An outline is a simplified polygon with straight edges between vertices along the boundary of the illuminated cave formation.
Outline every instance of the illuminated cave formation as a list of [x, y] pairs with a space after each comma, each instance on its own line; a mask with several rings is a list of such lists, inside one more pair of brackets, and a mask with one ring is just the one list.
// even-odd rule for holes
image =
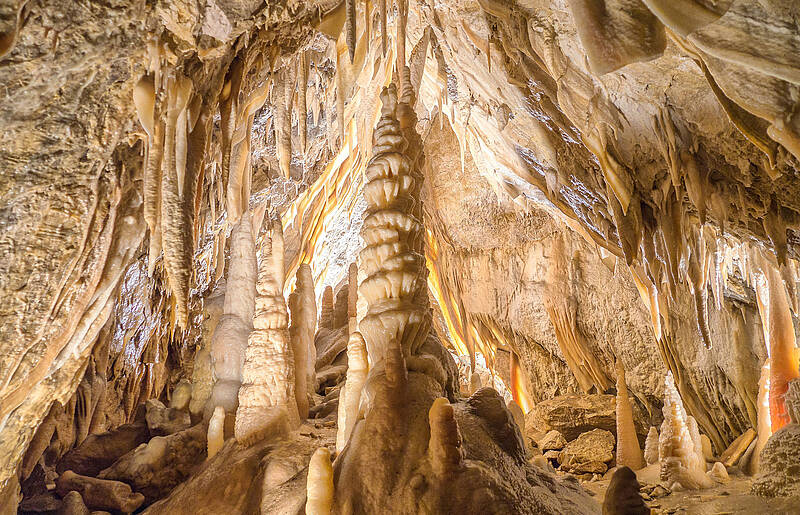
[[747, 513], [795, 513], [798, 509], [796, 471], [800, 456], [800, 355], [797, 344], [800, 219], [800, 4], [779, 0], [450, 0], [174, 1], [68, 2], [13, 0], [0, 6], [0, 82], [4, 95], [0, 144], [0, 271], [0, 513], [296, 514], [403, 513], [646, 513], [649, 509]]

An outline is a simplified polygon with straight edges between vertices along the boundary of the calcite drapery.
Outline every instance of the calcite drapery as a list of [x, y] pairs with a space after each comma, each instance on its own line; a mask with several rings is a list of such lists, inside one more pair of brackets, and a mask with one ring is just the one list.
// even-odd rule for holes
[[235, 437], [241, 443], [247, 445], [271, 433], [283, 433], [298, 426], [300, 422], [295, 394], [295, 364], [288, 329], [288, 315], [283, 294], [284, 262], [283, 237], [279, 219], [272, 226], [271, 237], [264, 239], [261, 261], [259, 266], [253, 330], [248, 340], [242, 371], [242, 382], [239, 392], [239, 403], [236, 414], [235, 427]]

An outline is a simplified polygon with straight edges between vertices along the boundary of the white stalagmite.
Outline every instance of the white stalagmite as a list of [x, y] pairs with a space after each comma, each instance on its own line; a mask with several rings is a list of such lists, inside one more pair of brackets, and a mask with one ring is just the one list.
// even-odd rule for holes
[[211, 354], [215, 381], [210, 399], [206, 406], [206, 414], [210, 417], [210, 410], [221, 405], [227, 414], [234, 414], [238, 405], [238, 391], [242, 381], [242, 365], [249, 336], [252, 330], [255, 306], [256, 281], [258, 272], [250, 213], [246, 210], [238, 225], [232, 230], [226, 292], [222, 316], [214, 332], [211, 347]]
[[[360, 269], [366, 276], [358, 290], [370, 307], [358, 326], [365, 340], [371, 363], [376, 364], [385, 358], [388, 342], [397, 341], [408, 359], [426, 339], [430, 324], [428, 307], [420, 292], [427, 292], [427, 272], [423, 250], [422, 225], [413, 212], [419, 203], [417, 197], [421, 179], [415, 172], [415, 163], [409, 156], [419, 155], [419, 148], [410, 148], [398, 115], [397, 91], [393, 83], [381, 92], [382, 106], [381, 117], [376, 126], [373, 138], [373, 156], [366, 168], [364, 192], [367, 208], [361, 234], [367, 245], [360, 251]], [[401, 104], [405, 112], [413, 112], [409, 105]]]
[[242, 372], [242, 382], [239, 392], [239, 406], [236, 413], [235, 434], [237, 440], [245, 446], [271, 434], [281, 434], [296, 427], [300, 424], [295, 393], [295, 364], [289, 336], [287, 311], [283, 293], [284, 260], [283, 253], [283, 240], [280, 222], [276, 221], [273, 225], [270, 238], [265, 238], [262, 248], [262, 256], [259, 268], [253, 330], [248, 341]]
[[616, 408], [617, 450], [616, 461], [619, 466], [627, 466], [633, 470], [637, 470], [645, 466], [635, 428], [632, 411], [625, 378], [625, 371], [621, 360], [617, 359], [616, 364], [616, 385], [617, 389]]
[[659, 437], [658, 431], [655, 426], [651, 426], [648, 433], [645, 444], [644, 457], [648, 466], [657, 463], [659, 460], [659, 449], [658, 451]]
[[334, 486], [333, 481], [333, 470], [330, 458], [330, 451], [325, 447], [321, 447], [315, 451], [310, 460], [307, 481], [307, 499], [304, 512], [308, 515], [330, 515], [333, 505]]
[[225, 411], [222, 406], [217, 406], [214, 410], [208, 426], [207, 439], [207, 458], [210, 459], [220, 450], [224, 443], [224, 431]]
[[339, 453], [347, 443], [356, 421], [359, 417], [361, 396], [369, 369], [366, 347], [363, 337], [359, 332], [352, 332], [349, 337], [347, 348], [348, 366], [345, 384], [341, 388], [338, 411], [338, 424], [336, 448]]
[[295, 369], [295, 392], [299, 415], [301, 419], [307, 418], [311, 395], [315, 377], [316, 350], [314, 344], [314, 337], [316, 330], [316, 303], [313, 279], [310, 266], [304, 263], [300, 265], [296, 274], [296, 288], [289, 298], [289, 306], [291, 314], [290, 338], [294, 357]]
[[[659, 440], [659, 456], [661, 463], [661, 479], [671, 486], [677, 483], [687, 489], [693, 489], [706, 488], [713, 485], [713, 481], [705, 475], [705, 461], [700, 450], [699, 454], [692, 433], [689, 421], [673, 379], [672, 373], [668, 372], [665, 383], [665, 396], [663, 410], [664, 420], [662, 424]], [[698, 433], [697, 445], [700, 446]]]

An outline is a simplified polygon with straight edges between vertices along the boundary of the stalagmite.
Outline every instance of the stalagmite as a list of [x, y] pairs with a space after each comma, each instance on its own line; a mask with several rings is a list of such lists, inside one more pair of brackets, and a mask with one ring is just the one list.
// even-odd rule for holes
[[665, 394], [663, 412], [664, 417], [659, 438], [659, 456], [661, 463], [661, 479], [669, 485], [677, 483], [687, 489], [706, 488], [714, 484], [705, 474], [705, 461], [700, 450], [696, 449], [696, 445], [700, 446], [698, 434], [697, 443], [693, 438], [684, 407], [675, 385], [671, 372], [668, 372], [665, 383]]
[[316, 304], [313, 280], [310, 265], [301, 263], [296, 275], [296, 287], [294, 292], [290, 295], [288, 303], [291, 314], [291, 324], [289, 331], [295, 366], [295, 393], [299, 416], [301, 420], [308, 417], [309, 404], [315, 379], [316, 350], [314, 344], [314, 336], [316, 332]]
[[765, 318], [764, 307], [759, 303], [759, 310], [761, 314], [769, 347], [770, 365], [769, 388], [769, 409], [771, 428], [773, 433], [789, 422], [784, 400], [785, 395], [788, 389], [789, 382], [800, 377], [798, 370], [798, 356], [795, 344], [795, 335], [790, 308], [783, 282], [775, 266], [762, 258], [762, 270], [766, 279], [766, 284], [759, 287], [759, 297], [768, 296], [768, 306]]
[[461, 437], [457, 422], [454, 415], [454, 410], [446, 398], [440, 397], [435, 400], [429, 410], [430, 438], [428, 449], [428, 456], [434, 473], [441, 476], [446, 476], [455, 472], [462, 466], [463, 454], [461, 447]]
[[603, 515], [650, 515], [650, 510], [646, 505], [639, 492], [640, 486], [635, 473], [628, 467], [624, 466], [620, 466], [614, 473], [604, 498], [602, 511]]
[[242, 369], [242, 382], [239, 392], [239, 400], [235, 423], [235, 435], [238, 442], [246, 446], [271, 434], [282, 434], [298, 426], [300, 421], [295, 393], [295, 363], [289, 336], [287, 311], [283, 293], [284, 264], [282, 231], [278, 219], [273, 225], [270, 238], [264, 238], [261, 262], [259, 266], [253, 330], [249, 337]]
[[422, 252], [421, 223], [410, 213], [419, 184], [412, 173], [414, 164], [405, 154], [407, 144], [395, 113], [398, 108], [395, 86], [392, 84], [381, 93], [383, 104], [380, 118], [374, 133], [373, 155], [366, 169], [364, 192], [368, 207], [361, 232], [366, 244], [360, 253], [360, 268], [367, 276], [358, 288], [370, 307], [360, 323], [360, 330], [365, 339], [371, 363], [378, 363], [385, 357], [387, 341], [398, 340], [406, 357], [413, 355], [426, 337], [430, 322], [428, 312], [424, 304], [415, 302], [422, 292], [427, 292], [427, 270]]
[[326, 286], [322, 294], [319, 322], [319, 329], [323, 328], [333, 330], [334, 306], [333, 290], [331, 286]]
[[333, 470], [330, 459], [330, 451], [325, 447], [321, 447], [315, 451], [310, 460], [307, 481], [307, 499], [304, 512], [308, 515], [329, 515], [333, 509], [334, 486], [333, 482], [334, 478], [333, 474]]
[[655, 426], [651, 426], [648, 433], [645, 443], [644, 457], [647, 465], [651, 465], [657, 463], [659, 460], [659, 436], [658, 431]]
[[209, 422], [207, 437], [207, 456], [210, 460], [221, 449], [224, 443], [224, 433], [225, 411], [222, 406], [216, 406], [214, 410]]
[[616, 364], [616, 385], [617, 389], [616, 404], [617, 451], [616, 458], [618, 465], [627, 466], [634, 470], [638, 470], [645, 465], [635, 428], [632, 410], [625, 380], [625, 371], [621, 360], [617, 359]]
[[214, 332], [211, 347], [211, 354], [215, 381], [210, 398], [206, 406], [206, 416], [211, 416], [211, 410], [218, 406], [222, 406], [228, 415], [234, 414], [238, 405], [238, 393], [242, 380], [242, 366], [249, 336], [253, 328], [253, 318], [255, 310], [256, 281], [258, 276], [258, 269], [249, 211], [246, 211], [232, 233], [227, 279], [227, 285], [222, 316]]
[[771, 360], [768, 358], [763, 364], [758, 385], [759, 389], [757, 399], [757, 435], [756, 440], [751, 458], [747, 465], [747, 471], [750, 475], [754, 475], [758, 473], [760, 469], [760, 455], [762, 450], [773, 433], [771, 425], [770, 408], [769, 400], [771, 387], [770, 382], [770, 378]]
[[356, 331], [351, 333], [347, 345], [348, 369], [345, 383], [342, 387], [339, 398], [338, 428], [336, 446], [339, 452], [343, 449], [359, 416], [362, 390], [369, 370], [366, 345], [360, 333]]

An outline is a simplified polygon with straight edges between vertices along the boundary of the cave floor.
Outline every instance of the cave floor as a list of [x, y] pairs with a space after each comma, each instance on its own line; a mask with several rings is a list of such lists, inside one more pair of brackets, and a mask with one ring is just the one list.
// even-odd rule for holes
[[[654, 498], [646, 503], [652, 510], [652, 515], [682, 514], [703, 515], [770, 515], [775, 514], [788, 515], [800, 514], [800, 498], [765, 498], [751, 494], [752, 479], [744, 476], [731, 476], [729, 483], [713, 488], [700, 491], [675, 491], [663, 497]], [[585, 482], [581, 485], [601, 503], [610, 482], [610, 475], [601, 480]], [[657, 483], [657, 475], [654, 479], [649, 466], [642, 475], [637, 472], [641, 485]]]

